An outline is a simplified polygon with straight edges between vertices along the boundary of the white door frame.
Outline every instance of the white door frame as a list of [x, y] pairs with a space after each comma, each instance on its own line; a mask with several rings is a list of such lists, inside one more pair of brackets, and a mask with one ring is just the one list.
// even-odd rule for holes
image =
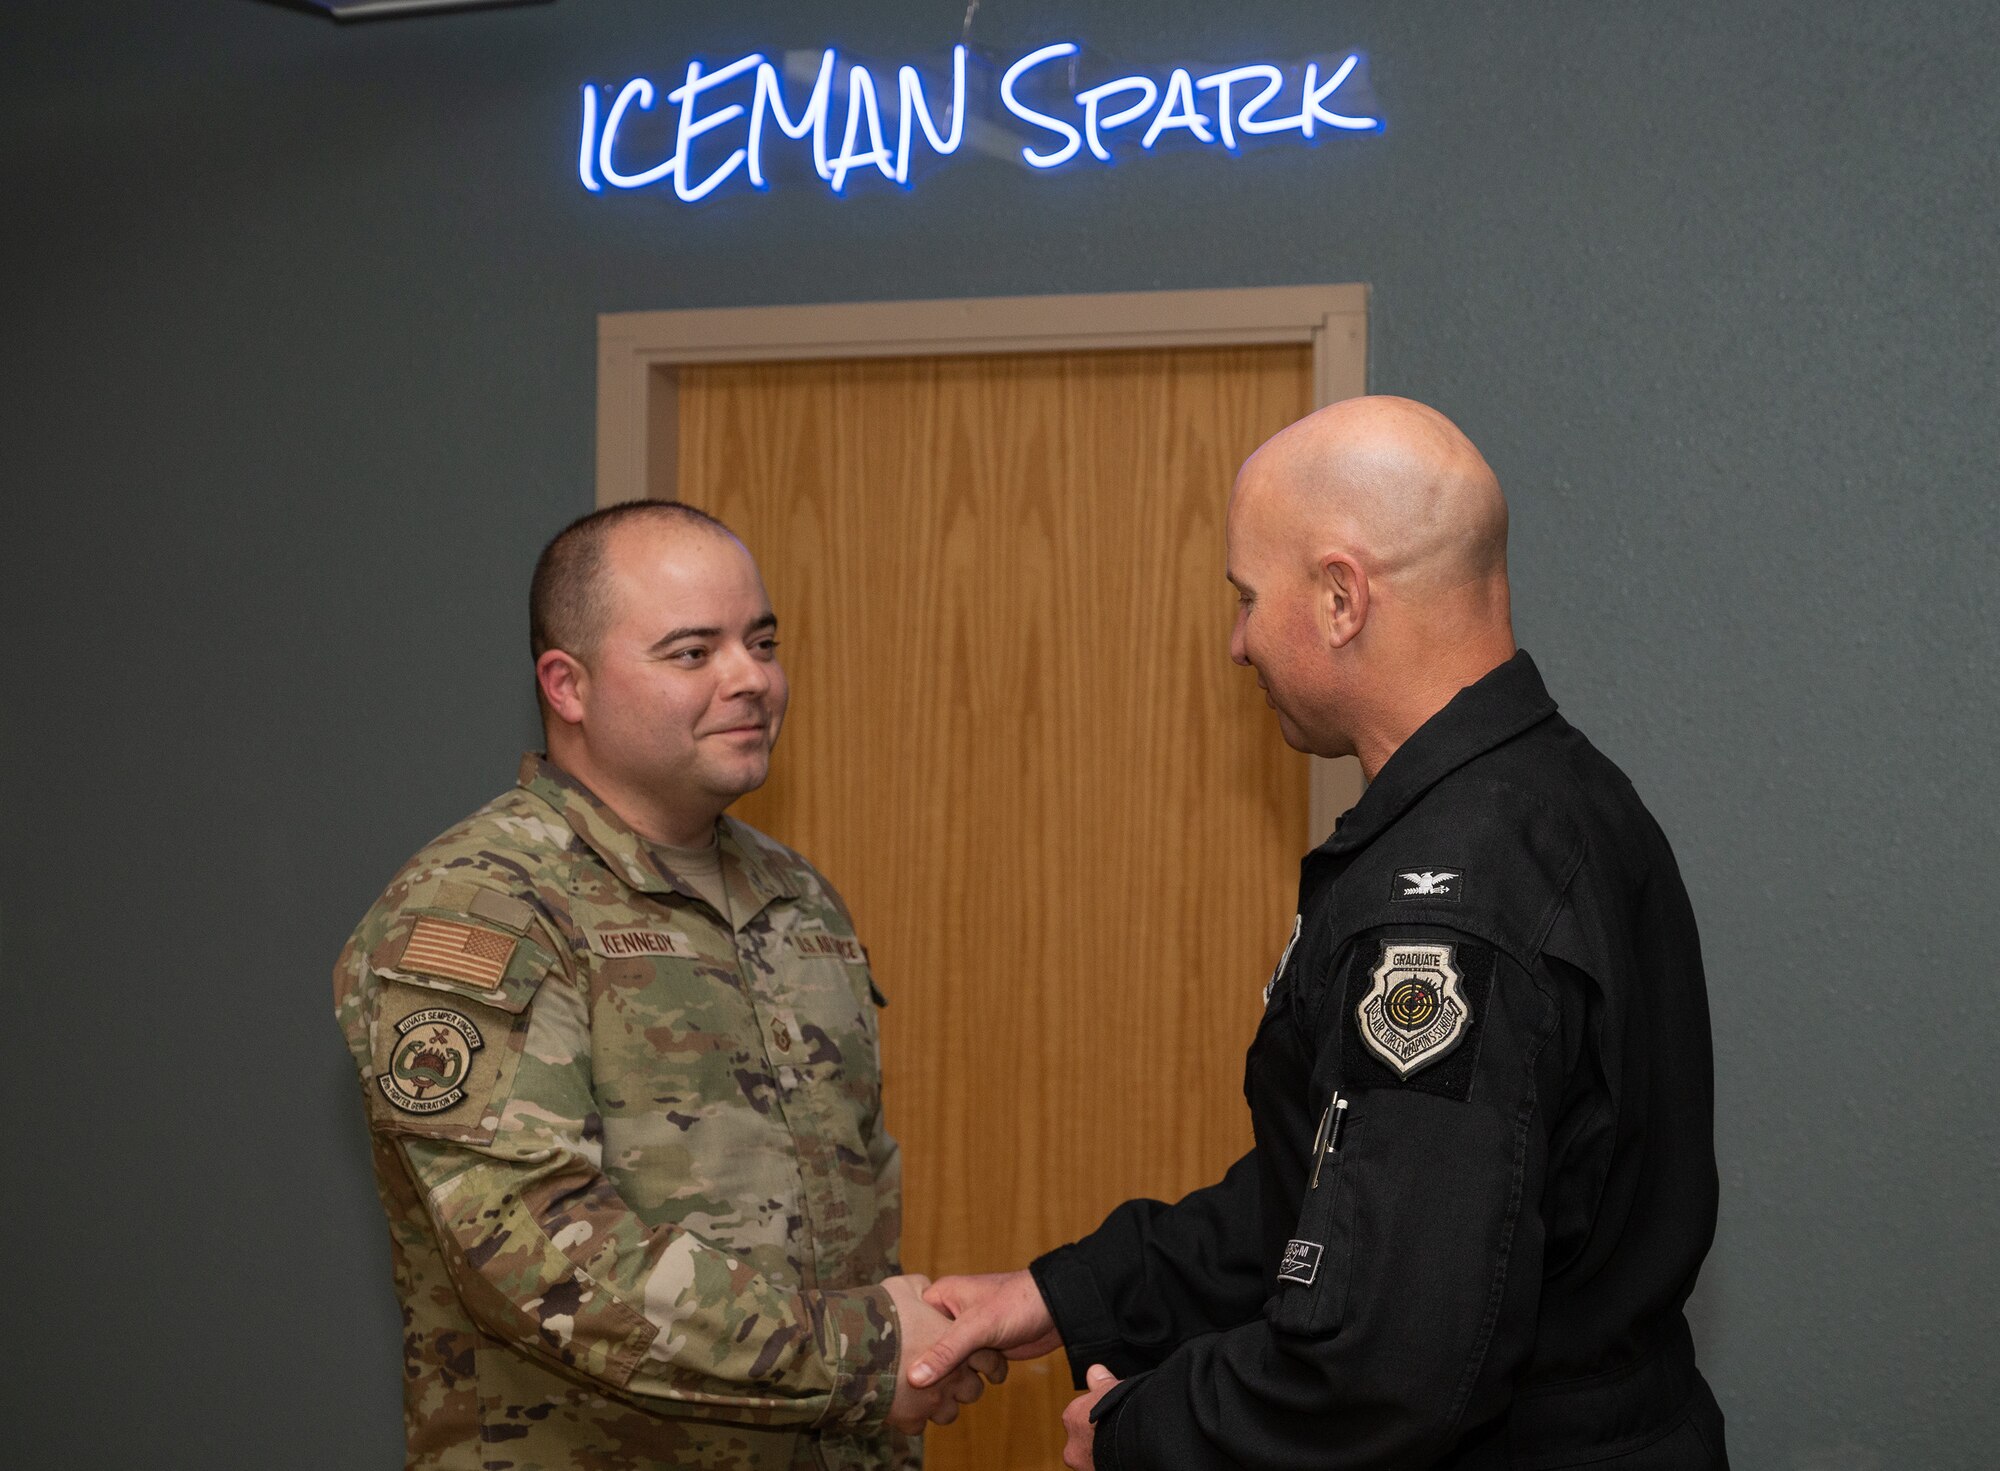
[[[1310, 345], [1315, 406], [1366, 393], [1368, 288], [1360, 283], [1306, 286], [609, 313], [598, 317], [598, 430], [596, 499], [599, 506], [673, 492], [677, 469], [677, 367], [686, 364], [1030, 352], [1296, 344]], [[1358, 764], [1349, 757], [1335, 762], [1313, 759], [1310, 780], [1310, 841], [1319, 842], [1362, 790]]]

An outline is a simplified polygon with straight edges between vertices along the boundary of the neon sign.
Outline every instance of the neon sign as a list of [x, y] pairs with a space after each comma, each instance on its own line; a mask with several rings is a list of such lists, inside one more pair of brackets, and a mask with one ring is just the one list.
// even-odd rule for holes
[[918, 147], [939, 159], [957, 154], [970, 138], [980, 151], [1011, 155], [1038, 173], [1086, 159], [1110, 166], [1120, 152], [1150, 153], [1163, 142], [1238, 152], [1250, 141], [1290, 134], [1309, 143], [1322, 134], [1379, 131], [1383, 123], [1356, 94], [1366, 91], [1360, 55], [1290, 69], [1262, 61], [1200, 74], [1178, 66], [1159, 77], [1134, 73], [1079, 87], [1081, 52], [1076, 42], [1058, 42], [1027, 52], [1001, 71], [994, 100], [968, 91], [968, 48], [953, 47], [947, 76], [927, 79], [911, 64], [896, 69], [893, 86], [879, 82], [869, 66], [827, 50], [774, 60], [755, 52], [714, 68], [690, 60], [680, 83], [661, 97], [651, 79], [636, 76], [616, 89], [586, 83], [581, 89], [582, 125], [577, 165], [580, 183], [592, 193], [669, 184], [682, 202], [699, 202], [739, 175], [754, 189], [770, 188], [769, 158], [788, 141], [803, 145], [813, 173], [834, 195], [845, 195], [854, 179], [872, 174], [908, 188]]

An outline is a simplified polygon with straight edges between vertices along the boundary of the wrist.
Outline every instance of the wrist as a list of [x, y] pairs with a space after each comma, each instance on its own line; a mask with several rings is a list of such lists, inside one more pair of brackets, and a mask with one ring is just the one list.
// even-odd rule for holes
[[883, 1431], [892, 1408], [898, 1381], [903, 1337], [895, 1305], [887, 1288], [879, 1285], [863, 1288], [830, 1290], [806, 1294], [820, 1354], [829, 1367], [833, 1383], [827, 1408], [814, 1428], [850, 1435], [867, 1435]]
[[1091, 1363], [1102, 1363], [1122, 1374], [1134, 1367], [1121, 1351], [1123, 1342], [1106, 1301], [1084, 1255], [1073, 1245], [1058, 1248], [1033, 1261], [1027, 1269], [1042, 1299], [1053, 1329], [1069, 1357], [1075, 1388], [1086, 1388], [1086, 1371]]

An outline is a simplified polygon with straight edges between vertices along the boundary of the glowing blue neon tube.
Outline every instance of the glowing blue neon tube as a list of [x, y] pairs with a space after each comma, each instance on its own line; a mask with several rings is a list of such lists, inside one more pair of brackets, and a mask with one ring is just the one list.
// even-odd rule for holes
[[641, 110], [650, 110], [654, 101], [654, 88], [646, 78], [634, 78], [623, 87], [607, 112], [598, 146], [598, 172], [605, 183], [620, 189], [643, 188], [675, 172], [678, 159], [671, 156], [666, 162], [637, 174], [624, 174], [611, 161], [617, 135], [628, 107], [636, 100]]
[[582, 140], [579, 159], [579, 175], [584, 188], [594, 193], [601, 192], [602, 187], [595, 174], [593, 166], [593, 154], [596, 141], [597, 119], [597, 92], [594, 84], [584, 84], [582, 89], [583, 111]]
[[942, 157], [956, 152], [964, 136], [966, 101], [966, 46], [953, 47], [953, 98], [950, 108], [950, 132], [942, 136], [936, 127], [916, 69], [908, 65], [901, 66], [898, 76], [900, 122], [894, 177], [898, 184], [907, 184], [914, 121], [919, 123], [933, 150]]
[[[959, 154], [978, 121], [967, 85], [968, 49], [959, 44], [951, 49], [951, 101], [940, 108], [912, 63], [895, 67], [894, 92], [886, 93], [870, 65], [843, 60], [834, 48], [795, 56], [784, 69], [757, 51], [713, 69], [691, 60], [680, 84], [668, 92], [674, 143], [670, 157], [628, 172], [618, 163], [629, 110], [651, 111], [657, 96], [652, 80], [638, 75], [618, 87], [583, 84], [577, 174], [581, 187], [594, 194], [639, 189], [670, 180], [677, 199], [692, 204], [710, 198], [740, 172], [756, 190], [769, 187], [765, 146], [772, 124], [783, 138], [809, 144], [814, 174], [842, 198], [858, 172], [873, 170], [886, 180], [909, 188], [919, 137], [940, 160]], [[999, 112], [1032, 130], [1018, 157], [1037, 174], [1055, 170], [1085, 154], [1097, 164], [1111, 165], [1119, 135], [1148, 153], [1164, 140], [1238, 155], [1249, 141], [1290, 133], [1311, 142], [1324, 130], [1350, 133], [1382, 130], [1382, 118], [1359, 111], [1368, 92], [1363, 79], [1345, 110], [1338, 95], [1358, 78], [1362, 56], [1350, 53], [1323, 75], [1318, 61], [1295, 69], [1254, 61], [1195, 76], [1187, 67], [1171, 67], [1162, 78], [1137, 73], [1080, 86], [1081, 47], [1067, 40], [1032, 49], [1004, 68], [998, 89]], [[795, 113], [785, 91], [785, 74], [810, 87]], [[830, 145], [836, 104], [845, 108], [837, 154]], [[1057, 87], [1052, 64], [1066, 61], [1067, 87]], [[696, 165], [695, 155], [713, 147], [720, 163]]]
[[1039, 169], [1053, 168], [1073, 157], [1083, 145], [1079, 132], [1067, 123], [1029, 107], [1019, 101], [1014, 88], [1024, 74], [1052, 60], [1077, 54], [1079, 49], [1075, 43], [1055, 43], [1030, 53], [1013, 64], [1003, 75], [1000, 91], [1002, 103], [1011, 113], [1036, 126], [1057, 134], [1066, 140], [1063, 147], [1051, 153], [1038, 152], [1030, 146], [1021, 150], [1023, 159], [1032, 167]]

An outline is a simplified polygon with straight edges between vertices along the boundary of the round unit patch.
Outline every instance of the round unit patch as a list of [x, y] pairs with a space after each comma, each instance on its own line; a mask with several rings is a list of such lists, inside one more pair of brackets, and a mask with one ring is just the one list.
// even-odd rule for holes
[[1383, 942], [1381, 960], [1372, 974], [1373, 984], [1356, 1010], [1360, 1033], [1367, 1047], [1403, 1079], [1450, 1053], [1464, 1037], [1471, 1018], [1451, 944], [1392, 940]]
[[428, 1008], [412, 1013], [396, 1025], [399, 1038], [390, 1054], [388, 1070], [378, 1076], [378, 1084], [391, 1105], [407, 1113], [426, 1115], [445, 1110], [464, 1098], [463, 1085], [473, 1068], [473, 1055], [484, 1046], [477, 1026], [460, 1012], [447, 1008]]

